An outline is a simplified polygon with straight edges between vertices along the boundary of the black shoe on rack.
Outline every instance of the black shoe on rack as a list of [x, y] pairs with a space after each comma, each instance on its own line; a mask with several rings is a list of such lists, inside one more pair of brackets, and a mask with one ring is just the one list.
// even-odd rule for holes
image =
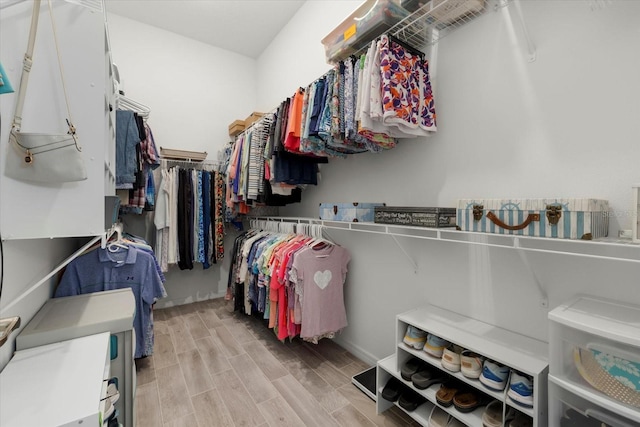
[[401, 381], [392, 376], [386, 384], [382, 391], [382, 397], [386, 400], [392, 402], [396, 402], [400, 396], [401, 392], [405, 386], [401, 382]]
[[446, 380], [445, 376], [433, 369], [429, 368], [423, 368], [411, 376], [411, 380], [413, 384], [417, 389], [424, 390], [432, 385], [437, 383], [441, 383]]
[[419, 406], [426, 402], [426, 398], [425, 398], [416, 392], [410, 389], [406, 389], [401, 394], [398, 401], [398, 405], [407, 411], [413, 411]]
[[401, 377], [407, 381], [411, 381], [412, 376], [419, 371], [426, 367], [426, 363], [419, 359], [414, 357], [408, 360], [401, 368]]

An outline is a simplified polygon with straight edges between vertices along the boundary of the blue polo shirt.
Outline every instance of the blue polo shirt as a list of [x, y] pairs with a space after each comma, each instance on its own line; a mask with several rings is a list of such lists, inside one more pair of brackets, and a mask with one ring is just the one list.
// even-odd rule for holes
[[154, 256], [130, 245], [127, 249], [111, 246], [106, 249], [99, 248], [77, 258], [68, 265], [55, 292], [55, 297], [60, 297], [126, 288], [131, 288], [134, 294], [136, 302], [136, 311], [133, 325], [136, 335], [136, 345], [135, 358], [151, 355], [153, 351], [153, 321], [151, 307], [156, 300], [166, 296], [166, 292], [156, 268]]

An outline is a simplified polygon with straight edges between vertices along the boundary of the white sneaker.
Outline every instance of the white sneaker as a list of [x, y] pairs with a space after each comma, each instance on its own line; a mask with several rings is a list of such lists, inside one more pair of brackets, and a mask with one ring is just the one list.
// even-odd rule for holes
[[427, 332], [421, 330], [411, 325], [408, 325], [403, 341], [407, 345], [418, 350], [423, 350], [424, 346], [427, 339]]
[[533, 407], [533, 383], [532, 379], [515, 371], [512, 371], [509, 389], [507, 392], [508, 396], [515, 402], [528, 407]]
[[435, 357], [440, 358], [442, 357], [445, 348], [450, 345], [450, 342], [432, 334], [428, 334], [426, 342], [425, 342], [423, 350], [427, 353]]
[[466, 350], [461, 353], [460, 359], [461, 361], [461, 372], [465, 377], [475, 379], [479, 378], [482, 372], [483, 367], [483, 363], [484, 357], [480, 355], [469, 350]]
[[460, 357], [463, 350], [462, 347], [452, 344], [443, 351], [441, 362], [442, 367], [450, 371], [455, 372], [460, 371], [461, 367], [461, 359]]
[[510, 369], [507, 367], [491, 361], [487, 359], [484, 361], [482, 373], [479, 378], [480, 382], [492, 390], [501, 391], [505, 388]]

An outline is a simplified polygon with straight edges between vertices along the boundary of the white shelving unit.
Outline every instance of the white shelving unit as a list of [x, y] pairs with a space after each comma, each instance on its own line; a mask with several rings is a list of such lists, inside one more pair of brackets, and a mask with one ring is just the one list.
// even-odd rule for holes
[[135, 427], [135, 404], [136, 372], [134, 359], [135, 347], [135, 336], [133, 325], [136, 303], [132, 290], [127, 288], [66, 297], [49, 299], [16, 338], [16, 350], [23, 350], [85, 336], [106, 332], [111, 333], [110, 378], [115, 379], [121, 397], [114, 405], [119, 414], [117, 419], [126, 427]]
[[[104, 0], [52, 2], [55, 16], [71, 111], [77, 129], [88, 176], [87, 180], [70, 183], [36, 185], [4, 177], [4, 161], [0, 163], [0, 190], [3, 202], [0, 208], [0, 228], [3, 240], [97, 236], [104, 232], [105, 195], [115, 195], [115, 179], [112, 172], [115, 168], [115, 113], [108, 108], [114, 96], [113, 78]], [[55, 50], [46, 6], [42, 6], [40, 20], [34, 55], [34, 59], [25, 106], [23, 130], [31, 132], [46, 132], [64, 128], [64, 115], [59, 107], [59, 82], [52, 85], [52, 78], [59, 76], [57, 61], [47, 60]], [[21, 70], [29, 32], [32, 1], [21, 1], [2, 6], [2, 31], [0, 35], [3, 65], [10, 70]], [[9, 122], [14, 110], [14, 98], [9, 96], [0, 98], [1, 109]], [[3, 133], [2, 147], [7, 147], [7, 133]], [[77, 209], [79, 199], [83, 208]], [[18, 75], [12, 81], [19, 83]]]
[[[382, 385], [377, 389], [377, 403], [378, 413], [382, 412], [394, 406], [394, 403], [384, 400], [381, 396], [382, 389], [386, 383], [392, 376], [405, 383], [400, 374], [396, 369], [397, 363], [397, 356], [395, 354], [377, 362], [377, 383]], [[419, 406], [415, 411], [411, 412], [405, 410], [395, 402], [395, 406], [396, 406], [409, 415], [421, 425], [428, 425], [429, 414], [435, 405], [430, 401], [427, 402]], [[380, 380], [382, 377], [383, 381]]]
[[110, 375], [109, 352], [109, 333], [103, 333], [24, 350], [17, 351], [0, 375], [0, 425], [5, 427], [42, 426], [62, 426], [79, 425], [100, 426], [105, 412], [106, 381]]
[[[394, 404], [382, 398], [381, 392], [384, 386], [391, 377], [396, 377], [404, 384], [427, 399], [427, 403], [408, 413], [422, 425], [427, 425], [428, 416], [434, 405], [438, 405], [435, 396], [440, 385], [434, 385], [424, 390], [415, 389], [410, 381], [403, 380], [400, 375], [401, 367], [409, 360], [416, 357], [440, 370], [448, 376], [464, 383], [491, 398], [503, 402], [503, 410], [505, 414], [511, 408], [521, 412], [532, 418], [534, 426], [542, 427], [547, 425], [547, 399], [548, 347], [546, 343], [481, 322], [435, 306], [426, 306], [398, 315], [396, 319], [396, 339], [397, 345], [395, 354], [377, 363], [377, 409], [379, 413], [388, 409]], [[418, 351], [405, 345], [402, 341], [408, 324], [440, 337], [532, 377], [534, 385], [534, 403], [532, 408], [525, 407], [514, 402], [507, 396], [506, 391], [498, 392], [490, 390], [477, 380], [467, 378], [459, 373], [454, 373], [442, 368], [439, 360], [422, 351]], [[443, 409], [468, 426], [482, 426], [483, 406], [469, 413], [462, 413], [453, 406]]]
[[[550, 396], [549, 425], [558, 427], [566, 409], [571, 408], [586, 417], [593, 418], [612, 426], [640, 426], [640, 408], [618, 400], [613, 396], [624, 396], [624, 393], [612, 392], [615, 381], [606, 383], [605, 389], [610, 388], [609, 394], [597, 389], [586, 380], [585, 373], [594, 381], [601, 382], [603, 377], [599, 375], [600, 367], [579, 368], [575, 352], [577, 348], [586, 351], [597, 351], [607, 355], [606, 360], [631, 366], [640, 364], [640, 307], [620, 302], [582, 296], [558, 307], [549, 313], [549, 348], [550, 352], [549, 387]], [[616, 390], [625, 389], [620, 382]]]

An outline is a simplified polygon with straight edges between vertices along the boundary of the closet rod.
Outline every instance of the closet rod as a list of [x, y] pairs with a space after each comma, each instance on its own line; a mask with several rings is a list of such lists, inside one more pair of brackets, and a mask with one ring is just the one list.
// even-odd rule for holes
[[197, 169], [201, 169], [208, 166], [216, 168], [222, 165], [223, 163], [219, 161], [215, 160], [194, 160], [186, 159], [182, 160], [174, 159], [161, 159], [161, 164], [163, 169], [166, 169], [171, 166], [185, 166], [189, 168]]
[[104, 235], [100, 235], [93, 238], [86, 244], [62, 262], [43, 278], [38, 281], [28, 289], [6, 306], [2, 311], [4, 317], [9, 311], [9, 310], [37, 289], [70, 263], [81, 255], [87, 250], [102, 239]]
[[[525, 236], [458, 231], [436, 228], [390, 225], [375, 223], [358, 223], [324, 220], [313, 218], [285, 217], [268, 217], [255, 217], [258, 219], [277, 222], [308, 224], [322, 224], [326, 230], [337, 230], [350, 231], [373, 234], [384, 234], [413, 239], [439, 241], [486, 247], [492, 247], [506, 249], [515, 249], [519, 251], [551, 254], [593, 259], [598, 260], [640, 263], [640, 259], [636, 253], [637, 245], [620, 244], [603, 242], [592, 242], [588, 245], [600, 253], [593, 254], [582, 252], [578, 249], [574, 251], [549, 248], [539, 248], [523, 246], [522, 243], [529, 238]], [[506, 240], [502, 243], [490, 243], [483, 241], [466, 240], [477, 234], [486, 237], [499, 237]], [[578, 240], [562, 239], [551, 239], [544, 239], [550, 246], [559, 245], [563, 243], [580, 245], [585, 243]], [[629, 248], [633, 253], [626, 256], [609, 255], [609, 248], [617, 248]], [[396, 231], [406, 229], [409, 233], [403, 233]], [[460, 236], [460, 239], [450, 236]], [[414, 234], [412, 233], [427, 233], [425, 234]]]

